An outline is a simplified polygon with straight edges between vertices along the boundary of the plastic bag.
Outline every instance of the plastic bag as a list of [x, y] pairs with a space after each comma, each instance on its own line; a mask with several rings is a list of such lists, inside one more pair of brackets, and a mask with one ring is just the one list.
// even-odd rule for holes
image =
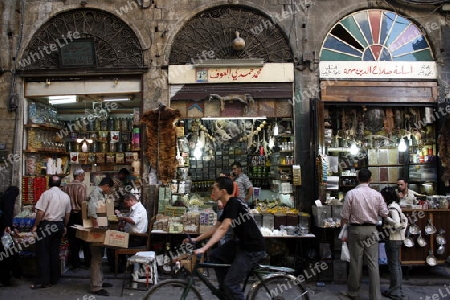
[[348, 247], [347, 242], [343, 242], [342, 244], [341, 253], [341, 260], [344, 261], [350, 262], [350, 255]]
[[341, 230], [339, 234], [339, 239], [343, 241], [346, 241], [347, 240], [348, 232], [348, 225], [346, 224], [344, 225], [343, 225]]
[[12, 247], [14, 243], [13, 239], [9, 233], [5, 232], [1, 239], [1, 241], [5, 249], [8, 249]]

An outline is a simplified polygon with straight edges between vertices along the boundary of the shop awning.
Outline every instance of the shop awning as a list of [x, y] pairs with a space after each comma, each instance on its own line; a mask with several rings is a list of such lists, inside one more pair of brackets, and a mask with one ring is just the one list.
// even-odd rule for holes
[[172, 93], [171, 101], [182, 100], [207, 100], [210, 94], [217, 94], [221, 96], [224, 96], [232, 94], [250, 94], [255, 99], [268, 98], [277, 99], [282, 98], [287, 99], [291, 99], [293, 95], [293, 83], [237, 83], [213, 84], [209, 83], [207, 84], [196, 84], [174, 85], [171, 86], [171, 95]]

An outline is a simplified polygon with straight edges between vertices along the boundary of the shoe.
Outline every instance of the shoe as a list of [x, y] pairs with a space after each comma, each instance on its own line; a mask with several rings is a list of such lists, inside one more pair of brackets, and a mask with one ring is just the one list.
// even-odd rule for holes
[[113, 287], [113, 284], [109, 283], [103, 283], [102, 285], [103, 289], [105, 287]]
[[352, 296], [347, 293], [349, 292], [340, 292], [339, 295], [339, 299], [345, 299], [358, 300], [360, 299], [359, 296]]
[[90, 292], [95, 295], [105, 296], [109, 296], [109, 291], [108, 293], [105, 289], [101, 289], [101, 290]]
[[33, 284], [29, 287], [34, 290], [36, 289], [40, 289], [44, 288], [51, 287], [51, 284]]

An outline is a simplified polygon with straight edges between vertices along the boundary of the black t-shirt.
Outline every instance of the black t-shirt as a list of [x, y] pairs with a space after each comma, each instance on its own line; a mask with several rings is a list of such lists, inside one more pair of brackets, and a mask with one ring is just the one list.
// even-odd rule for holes
[[219, 219], [221, 223], [227, 218], [232, 219], [231, 226], [234, 232], [235, 237], [239, 239], [239, 244], [242, 249], [250, 252], [265, 251], [265, 244], [264, 239], [253, 217], [250, 213], [249, 208], [243, 201], [236, 197], [232, 197], [226, 204], [222, 214]]

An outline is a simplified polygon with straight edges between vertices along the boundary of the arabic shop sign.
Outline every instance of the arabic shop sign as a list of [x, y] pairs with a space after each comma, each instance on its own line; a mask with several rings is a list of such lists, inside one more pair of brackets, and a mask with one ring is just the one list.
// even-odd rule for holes
[[425, 61], [416, 61], [412, 62], [398, 61], [377, 61], [373, 62], [365, 61], [321, 61], [319, 64], [320, 78], [327, 79], [437, 79], [437, 68], [435, 62]]
[[196, 68], [192, 65], [169, 65], [169, 83], [172, 84], [208, 83], [253, 82], [293, 82], [294, 78], [294, 68], [292, 63], [267, 63], [262, 67], [226, 67], [226, 66], [219, 68]]
[[60, 61], [61, 67], [95, 67], [96, 63], [95, 56], [95, 50], [94, 43], [93, 39], [88, 38], [84, 39], [79, 39], [75, 40], [60, 48]]

